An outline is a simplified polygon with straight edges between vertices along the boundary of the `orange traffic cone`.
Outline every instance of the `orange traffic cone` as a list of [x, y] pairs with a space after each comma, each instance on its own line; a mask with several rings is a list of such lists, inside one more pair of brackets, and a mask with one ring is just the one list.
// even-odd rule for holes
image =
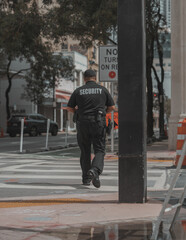
[[[178, 124], [177, 133], [177, 145], [176, 156], [176, 160], [175, 164], [177, 167], [179, 160], [179, 159], [182, 153], [182, 148], [185, 140], [186, 134], [186, 117], [184, 120], [180, 120]], [[186, 156], [185, 154], [182, 166], [186, 166]]]
[[1, 132], [0, 137], [4, 137], [3, 127], [2, 129], [1, 127]]

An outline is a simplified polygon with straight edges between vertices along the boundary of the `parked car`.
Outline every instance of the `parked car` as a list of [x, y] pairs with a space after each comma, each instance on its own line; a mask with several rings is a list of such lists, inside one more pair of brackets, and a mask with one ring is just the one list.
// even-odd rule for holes
[[[21, 114], [19, 115], [12, 115], [11, 117], [7, 122], [7, 132], [11, 137], [15, 137], [16, 135], [21, 133], [21, 119], [24, 119], [24, 133], [28, 133], [31, 136], [36, 136], [39, 134], [48, 132], [47, 131], [47, 118], [44, 116], [40, 114]], [[50, 127], [49, 132], [54, 136], [56, 136], [58, 132], [58, 124], [55, 122], [51, 120], [50, 121]]]

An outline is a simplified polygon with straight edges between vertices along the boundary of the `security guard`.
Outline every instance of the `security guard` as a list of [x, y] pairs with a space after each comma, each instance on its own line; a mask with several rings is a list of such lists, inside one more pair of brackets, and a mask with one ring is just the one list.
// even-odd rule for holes
[[[105, 149], [106, 123], [105, 116], [107, 112], [110, 112], [115, 109], [114, 102], [110, 94], [106, 88], [97, 84], [96, 81], [96, 73], [91, 69], [89, 69], [84, 72], [84, 77], [85, 85], [76, 89], [72, 94], [68, 104], [67, 110], [73, 113], [77, 113], [76, 123], [77, 129], [77, 136], [78, 144], [81, 150], [80, 163], [82, 171], [82, 179], [83, 185], [90, 185], [91, 180], [96, 189], [100, 187], [99, 175], [103, 172]], [[94, 154], [94, 158], [91, 163], [91, 144], [93, 144]]]

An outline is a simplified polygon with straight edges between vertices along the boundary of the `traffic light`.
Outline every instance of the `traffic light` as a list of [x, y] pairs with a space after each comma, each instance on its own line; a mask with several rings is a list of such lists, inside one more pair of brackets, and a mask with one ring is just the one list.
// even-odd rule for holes
[[158, 94], [157, 93], [153, 93], [153, 97], [158, 97]]
[[153, 93], [153, 107], [154, 109], [158, 109], [159, 108], [159, 104], [158, 93], [154, 92]]

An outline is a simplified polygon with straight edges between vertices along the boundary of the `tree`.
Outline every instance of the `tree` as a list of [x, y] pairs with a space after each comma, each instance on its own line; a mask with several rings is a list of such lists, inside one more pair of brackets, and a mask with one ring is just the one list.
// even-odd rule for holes
[[165, 99], [164, 88], [163, 83], [164, 85], [164, 76], [163, 57], [163, 45], [165, 41], [165, 39], [166, 29], [162, 29], [161, 31], [158, 31], [155, 37], [156, 47], [157, 49], [160, 66], [160, 76], [158, 75], [155, 67], [153, 65], [152, 67], [158, 87], [158, 93], [159, 111], [159, 123], [160, 133], [160, 137], [163, 138], [165, 137], [164, 120], [164, 105]]
[[73, 67], [74, 69], [73, 60], [69, 57], [65, 57], [61, 54], [51, 54], [49, 53], [44, 59], [40, 58], [34, 61], [34, 65], [32, 67], [32, 71], [29, 72], [25, 77], [27, 84], [25, 88], [25, 93], [23, 97], [37, 104], [41, 104], [45, 96], [50, 96], [52, 91], [53, 93], [53, 102], [54, 100], [54, 90], [55, 88], [58, 84], [61, 77], [67, 78], [71, 78], [73, 77], [72, 73]]
[[[27, 81], [27, 88], [28, 94], [33, 101], [37, 102], [41, 100], [41, 95], [49, 90], [54, 79], [50, 76], [59, 76], [58, 72], [64, 72], [64, 74], [72, 74], [73, 65], [70, 59], [68, 61], [62, 58], [58, 59], [58, 65], [56, 65], [56, 61], [53, 57], [53, 46], [51, 42], [45, 40], [47, 36], [46, 34], [47, 18], [45, 17], [46, 13], [43, 14], [38, 8], [36, 1], [28, 1], [4, 1], [4, 5], [0, 5], [1, 14], [0, 15], [0, 45], [1, 53], [7, 58], [6, 66], [1, 68], [1, 73], [6, 74], [8, 81], [8, 86], [5, 93], [6, 99], [6, 104], [7, 120], [10, 116], [9, 97], [12, 85], [12, 79], [20, 74], [24, 74]], [[21, 62], [26, 61], [28, 67], [20, 69], [16, 72], [12, 72], [11, 68], [13, 61], [17, 61]], [[67, 68], [67, 61], [70, 65]], [[34, 87], [31, 87], [32, 83]]]
[[154, 134], [153, 129], [153, 94], [152, 79], [151, 68], [153, 64], [154, 54], [154, 15], [156, 15], [156, 12], [152, 10], [152, 7], [154, 3], [149, 0], [147, 0], [146, 3], [146, 68], [147, 88], [147, 135], [150, 139]]
[[[147, 134], [150, 139], [154, 134], [153, 129], [153, 98], [152, 75], [152, 71], [154, 72], [156, 79], [158, 83], [158, 89], [159, 93], [158, 94], [159, 98], [160, 114], [160, 136], [162, 136], [164, 127], [164, 115], [163, 111], [164, 107], [163, 100], [164, 93], [163, 88], [164, 75], [163, 62], [163, 50], [162, 46], [163, 42], [161, 42], [159, 38], [159, 34], [163, 28], [165, 24], [165, 19], [163, 15], [161, 14], [160, 9], [160, 1], [158, 0], [150, 1], [152, 0], [147, 0], [146, 3], [146, 58], [146, 64], [147, 86]], [[153, 67], [154, 53], [155, 46], [157, 46], [160, 65], [161, 67], [161, 81], [159, 80], [158, 75], [154, 66]]]
[[[6, 57], [3, 52], [4, 51], [0, 50], [0, 68], [2, 68], [0, 69], [5, 68], [6, 64]], [[1, 70], [0, 72], [1, 75]]]

